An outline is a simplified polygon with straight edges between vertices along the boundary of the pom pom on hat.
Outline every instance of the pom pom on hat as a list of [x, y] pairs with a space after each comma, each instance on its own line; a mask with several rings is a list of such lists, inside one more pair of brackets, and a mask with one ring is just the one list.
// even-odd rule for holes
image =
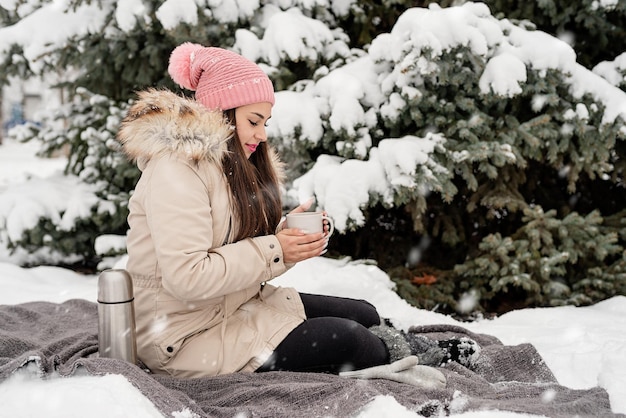
[[275, 101], [273, 86], [270, 79], [257, 64], [232, 51], [215, 47], [205, 47], [201, 45], [187, 42], [180, 45], [173, 50], [169, 62], [168, 71], [173, 80], [181, 86], [185, 88], [196, 92], [196, 100], [211, 110], [227, 110], [250, 104], [262, 102], [268, 102], [273, 105]]
[[171, 54], [168, 69], [169, 73], [174, 82], [187, 89], [192, 90], [196, 90], [198, 79], [191, 80], [191, 64], [195, 57], [195, 53], [204, 47], [201, 45], [187, 42], [180, 45], [173, 50]]

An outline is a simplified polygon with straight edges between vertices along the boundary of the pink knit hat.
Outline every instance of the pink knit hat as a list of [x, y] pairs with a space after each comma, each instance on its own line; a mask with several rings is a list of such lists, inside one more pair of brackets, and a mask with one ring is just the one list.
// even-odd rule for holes
[[269, 78], [257, 64], [234, 52], [216, 47], [207, 47], [197, 44], [187, 42], [180, 45], [173, 50], [170, 57], [168, 71], [172, 79], [182, 87], [194, 91], [196, 99], [210, 110], [227, 110], [250, 104], [262, 102], [268, 102], [273, 105], [275, 101], [273, 85]]

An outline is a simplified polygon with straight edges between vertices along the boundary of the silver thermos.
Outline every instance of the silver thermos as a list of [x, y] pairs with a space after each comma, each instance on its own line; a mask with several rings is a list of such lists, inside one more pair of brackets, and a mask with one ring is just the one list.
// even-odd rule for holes
[[137, 359], [136, 348], [136, 335], [133, 288], [131, 278], [128, 272], [122, 269], [109, 269], [100, 273], [98, 281], [98, 315], [99, 319], [98, 330], [99, 356], [104, 357], [121, 359], [136, 364]]

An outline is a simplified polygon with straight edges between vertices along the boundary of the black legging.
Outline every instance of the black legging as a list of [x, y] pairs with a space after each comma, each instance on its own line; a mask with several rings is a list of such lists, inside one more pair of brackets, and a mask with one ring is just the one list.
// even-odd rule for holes
[[374, 306], [363, 300], [300, 293], [307, 319], [290, 333], [276, 348], [273, 354], [256, 372], [261, 372], [283, 370], [296, 371], [337, 373], [344, 370], [360, 369], [386, 363], [389, 357], [385, 344], [367, 329], [372, 326], [380, 324], [380, 318]]

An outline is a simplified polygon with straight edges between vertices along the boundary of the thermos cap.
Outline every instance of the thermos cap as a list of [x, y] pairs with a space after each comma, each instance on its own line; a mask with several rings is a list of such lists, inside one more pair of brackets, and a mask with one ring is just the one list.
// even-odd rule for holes
[[99, 276], [98, 283], [98, 302], [107, 303], [119, 303], [128, 302], [133, 299], [133, 290], [131, 277], [127, 271], [122, 269], [111, 269], [103, 271]]

